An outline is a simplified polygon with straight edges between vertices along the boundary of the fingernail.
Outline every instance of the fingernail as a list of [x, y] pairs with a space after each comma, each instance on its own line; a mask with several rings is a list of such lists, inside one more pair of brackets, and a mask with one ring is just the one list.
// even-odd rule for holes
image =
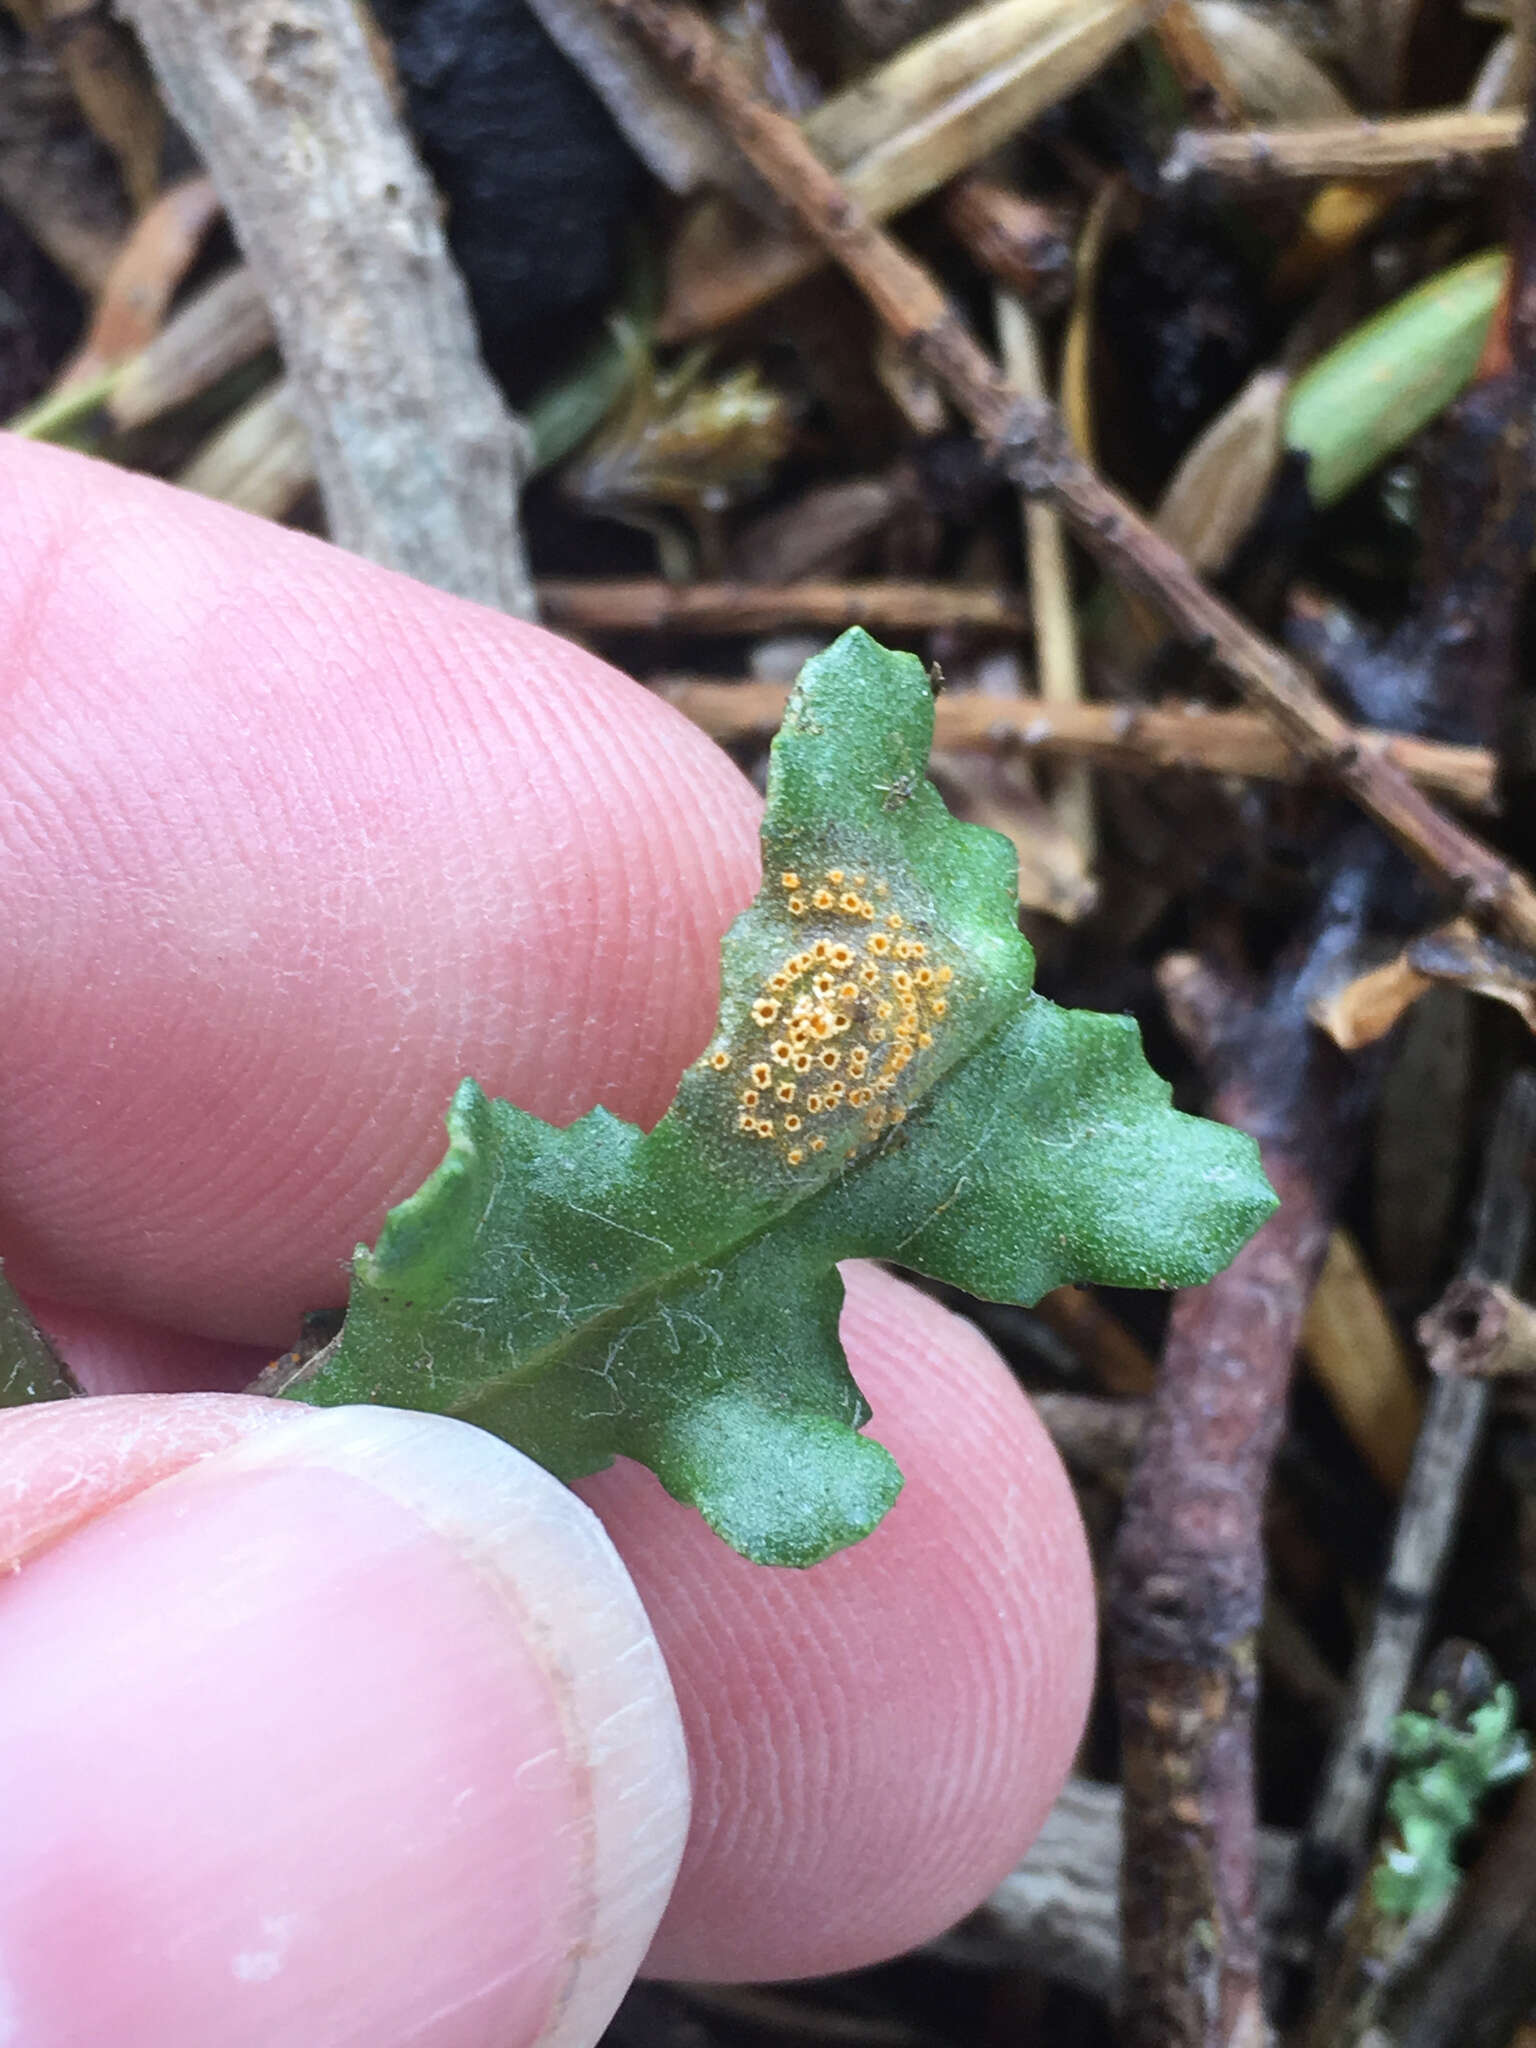
[[446, 1418], [357, 1409], [311, 1412], [301, 1426], [254, 1434], [120, 1502], [0, 1581], [0, 2046], [140, 2048], [320, 2048], [333, 2043], [420, 2048], [589, 2048], [643, 1957], [676, 1873], [688, 1817], [688, 1764], [662, 1656], [628, 1577], [597, 1521], [564, 1487], [492, 1437]]

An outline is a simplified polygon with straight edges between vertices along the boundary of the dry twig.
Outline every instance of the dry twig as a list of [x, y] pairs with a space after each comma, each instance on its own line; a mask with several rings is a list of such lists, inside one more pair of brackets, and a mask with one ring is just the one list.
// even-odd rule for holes
[[467, 295], [448, 253], [435, 196], [375, 68], [360, 13], [348, 0], [130, 0], [129, 9], [176, 115], [196, 140], [272, 313], [298, 412], [309, 433], [331, 535], [339, 544], [446, 589], [523, 614], [534, 608], [516, 516], [523, 437], [480, 361]]
[[1123, 1906], [1128, 1990], [1127, 2039], [1139, 2048], [1229, 2048], [1265, 2042], [1254, 1891], [1256, 1843], [1252, 1740], [1264, 1574], [1260, 1513], [1300, 1331], [1326, 1249], [1335, 1199], [1358, 1150], [1369, 1086], [1310, 1025], [1306, 1012], [1311, 986], [1367, 920], [1379, 883], [1380, 845], [1350, 832], [1336, 848], [1332, 880], [1308, 941], [1276, 967], [1262, 1000], [1251, 1000], [1199, 962], [1182, 963], [1168, 991], [1174, 1012], [1198, 1036], [1215, 1080], [1214, 1113], [1256, 1136], [1281, 1208], [1220, 1276], [1177, 1297], [1116, 1548], [1109, 1599], [1121, 1723], [1126, 1839]]
[[[1035, 666], [1042, 699], [1053, 708], [1075, 706], [1083, 701], [1082, 668], [1066, 538], [1061, 516], [1049, 502], [1036, 500], [1021, 492], [1021, 512], [1034, 622]], [[993, 296], [999, 347], [1005, 369], [1029, 401], [1047, 396], [1043, 353], [1034, 320], [1022, 300], [1000, 289]], [[1084, 765], [1064, 769], [1049, 801], [1058, 823], [1076, 849], [1086, 891], [1097, 889], [1092, 880], [1097, 841], [1091, 780]]]
[[1001, 589], [891, 580], [842, 583], [806, 580], [783, 585], [699, 582], [673, 585], [659, 578], [616, 579], [544, 579], [537, 585], [541, 614], [547, 624], [587, 632], [633, 632], [762, 633], [798, 624], [836, 632], [861, 623], [874, 633], [913, 634], [947, 626], [1016, 634], [1029, 630], [1029, 610], [1019, 597]]
[[1196, 117], [1217, 128], [1228, 128], [1241, 121], [1243, 110], [1241, 98], [1190, 0], [1170, 0], [1157, 16], [1153, 26], [1156, 39]]
[[977, 429], [1003, 474], [1018, 485], [1057, 504], [1080, 539], [1127, 589], [1158, 607], [1184, 638], [1210, 656], [1302, 755], [1326, 772], [1468, 910], [1495, 923], [1517, 942], [1536, 946], [1536, 891], [1529, 879], [1430, 803], [1394, 764], [1361, 746], [1359, 732], [1326, 702], [1308, 676], [1203, 585], [1182, 556], [1165, 542], [1072, 451], [1053, 406], [1022, 401], [974, 340], [931, 276], [869, 218], [815, 154], [795, 123], [771, 110], [701, 16], [672, 0], [603, 0], [645, 35], [708, 102], [751, 161]]
[[[846, 190], [872, 218], [885, 218], [941, 187], [1038, 114], [1074, 90], [1147, 23], [1150, 0], [992, 0], [967, 10], [814, 109], [796, 129], [820, 161], [833, 165]], [[816, 269], [825, 257], [813, 238], [754, 223], [738, 210], [707, 206], [694, 217], [673, 247], [671, 288], [657, 328], [664, 340], [714, 329], [740, 316]]]
[[1429, 114], [1229, 132], [1186, 130], [1177, 137], [1163, 165], [1163, 179], [1174, 184], [1202, 174], [1234, 183], [1258, 184], [1285, 180], [1392, 176], [1407, 170], [1442, 169], [1457, 161], [1510, 153], [1518, 143], [1523, 115], [1518, 111], [1474, 112], [1454, 109]]
[[[1119, 1899], [1122, 1859], [1122, 1796], [1118, 1788], [1078, 1778], [1069, 1780], [1026, 1858], [996, 1889], [982, 1907], [925, 1951], [948, 1962], [991, 1968], [1029, 1969], [1073, 1984], [1095, 1996], [1118, 2001], [1121, 1970]], [[1295, 1851], [1294, 1838], [1279, 1830], [1264, 1829], [1259, 1836], [1258, 1881], [1260, 1914], [1271, 1920], [1283, 1904]]]
[[119, 429], [141, 425], [211, 388], [220, 378], [263, 352], [275, 339], [267, 303], [251, 270], [242, 265], [227, 271], [190, 296], [143, 351], [123, 365], [114, 380], [106, 405], [110, 419]]
[[1460, 1275], [1418, 1324], [1430, 1368], [1439, 1375], [1487, 1379], [1506, 1376], [1528, 1377], [1536, 1372], [1536, 1306], [1518, 1296], [1510, 1286], [1474, 1272]]
[[[1488, 1413], [1491, 1390], [1486, 1383], [1443, 1376], [1432, 1388], [1402, 1500], [1390, 1557], [1366, 1644], [1352, 1674], [1350, 1708], [1337, 1727], [1297, 1865], [1298, 1894], [1286, 1930], [1285, 1957], [1294, 1969], [1304, 1965], [1327, 1912], [1357, 1876], [1367, 1852], [1381, 1786], [1391, 1755], [1390, 1732], [1424, 1648], [1432, 1607], [1456, 1531], [1462, 1497]], [[1522, 1072], [1507, 1089], [1490, 1146], [1467, 1276], [1513, 1284], [1520, 1276], [1531, 1234], [1530, 1165], [1536, 1145], [1536, 1076]]]
[[[1249, 713], [1212, 711], [1196, 706], [1155, 708], [1087, 703], [1050, 705], [1038, 697], [1005, 698], [977, 693], [941, 694], [936, 706], [936, 745], [953, 750], [1006, 744], [1144, 775], [1174, 769], [1288, 782], [1306, 779], [1308, 766], [1264, 718]], [[654, 686], [715, 739], [728, 743], [774, 732], [781, 720], [789, 692], [778, 685], [667, 677]], [[1412, 735], [1359, 730], [1355, 736], [1362, 749], [1379, 750], [1416, 782], [1464, 805], [1484, 805], [1491, 797], [1496, 764], [1490, 750], [1416, 739]], [[808, 616], [786, 606], [778, 621]], [[599, 619], [584, 613], [581, 624], [597, 631]], [[577, 623], [568, 609], [564, 622]]]

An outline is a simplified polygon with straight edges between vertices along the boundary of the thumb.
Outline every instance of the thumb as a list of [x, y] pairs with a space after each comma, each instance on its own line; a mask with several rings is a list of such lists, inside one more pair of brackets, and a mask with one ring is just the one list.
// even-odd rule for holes
[[545, 1472], [487, 1435], [444, 1418], [374, 1409], [307, 1411], [230, 1395], [112, 1397], [13, 1412], [4, 1418], [0, 1487], [0, 1812], [0, 2039], [47, 2048], [111, 2041], [119, 2048], [467, 2047], [471, 2043], [590, 2048], [639, 1965], [671, 1889], [688, 1821], [688, 1774], [677, 1712], [660, 1653], [628, 1576], [594, 1516]]

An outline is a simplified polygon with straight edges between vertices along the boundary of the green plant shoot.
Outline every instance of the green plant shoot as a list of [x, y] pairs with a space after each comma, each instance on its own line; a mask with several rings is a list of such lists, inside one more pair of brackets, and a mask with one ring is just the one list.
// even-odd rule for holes
[[1517, 1724], [1518, 1707], [1513, 1687], [1501, 1683], [1490, 1699], [1469, 1714], [1465, 1729], [1435, 1714], [1404, 1712], [1393, 1723], [1393, 1747], [1400, 1766], [1385, 1803], [1399, 1840], [1385, 1850], [1373, 1871], [1372, 1886], [1376, 1904], [1383, 1912], [1406, 1920], [1444, 1904], [1461, 1882], [1456, 1854], [1489, 1792], [1522, 1776], [1532, 1762], [1529, 1744]]
[[1462, 393], [1474, 375], [1509, 267], [1502, 249], [1483, 252], [1433, 276], [1346, 335], [1307, 369], [1291, 393], [1286, 416], [1285, 445], [1308, 457], [1308, 490], [1314, 504], [1324, 508], [1337, 502], [1433, 420]]
[[758, 1562], [805, 1567], [872, 1531], [902, 1483], [889, 1453], [859, 1431], [870, 1416], [839, 1347], [840, 1260], [874, 1256], [989, 1298], [1027, 1305], [1065, 1281], [1165, 1288], [1204, 1281], [1228, 1261], [1275, 1205], [1251, 1140], [1231, 1129], [1174, 1112], [1130, 1018], [1062, 1010], [1032, 993], [1033, 955], [1018, 927], [1015, 853], [1002, 835], [955, 821], [925, 775], [933, 727], [932, 690], [921, 664], [854, 629], [804, 669], [772, 752], [758, 897], [724, 937], [719, 1022], [663, 1120], [647, 1133], [599, 1109], [559, 1130], [463, 1081], [449, 1109], [447, 1157], [356, 1259], [350, 1309], [338, 1339], [282, 1390], [312, 1403], [376, 1402], [448, 1412], [492, 1430], [568, 1480], [627, 1456], [644, 1464], [735, 1548]]

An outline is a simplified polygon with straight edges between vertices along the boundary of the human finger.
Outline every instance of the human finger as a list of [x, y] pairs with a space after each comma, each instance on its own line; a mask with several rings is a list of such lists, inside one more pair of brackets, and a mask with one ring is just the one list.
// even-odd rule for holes
[[728, 760], [656, 697], [570, 644], [265, 523], [59, 450], [0, 442], [0, 927], [0, 1242], [14, 1280], [52, 1299], [242, 1342], [289, 1343], [302, 1310], [341, 1302], [351, 1250], [437, 1162], [448, 1095], [463, 1074], [557, 1122], [598, 1103], [639, 1122], [658, 1117], [714, 1018], [720, 934], [756, 886], [755, 796]]
[[0, 1811], [0, 2021], [31, 2048], [342, 2048], [591, 2047], [635, 1970], [667, 1895], [687, 1821], [687, 1766], [666, 1671], [632, 1586], [594, 1517], [549, 1476], [486, 1434], [442, 1418], [371, 1409], [322, 1412], [235, 1396], [193, 1395], [73, 1401], [6, 1414], [0, 1463]]

